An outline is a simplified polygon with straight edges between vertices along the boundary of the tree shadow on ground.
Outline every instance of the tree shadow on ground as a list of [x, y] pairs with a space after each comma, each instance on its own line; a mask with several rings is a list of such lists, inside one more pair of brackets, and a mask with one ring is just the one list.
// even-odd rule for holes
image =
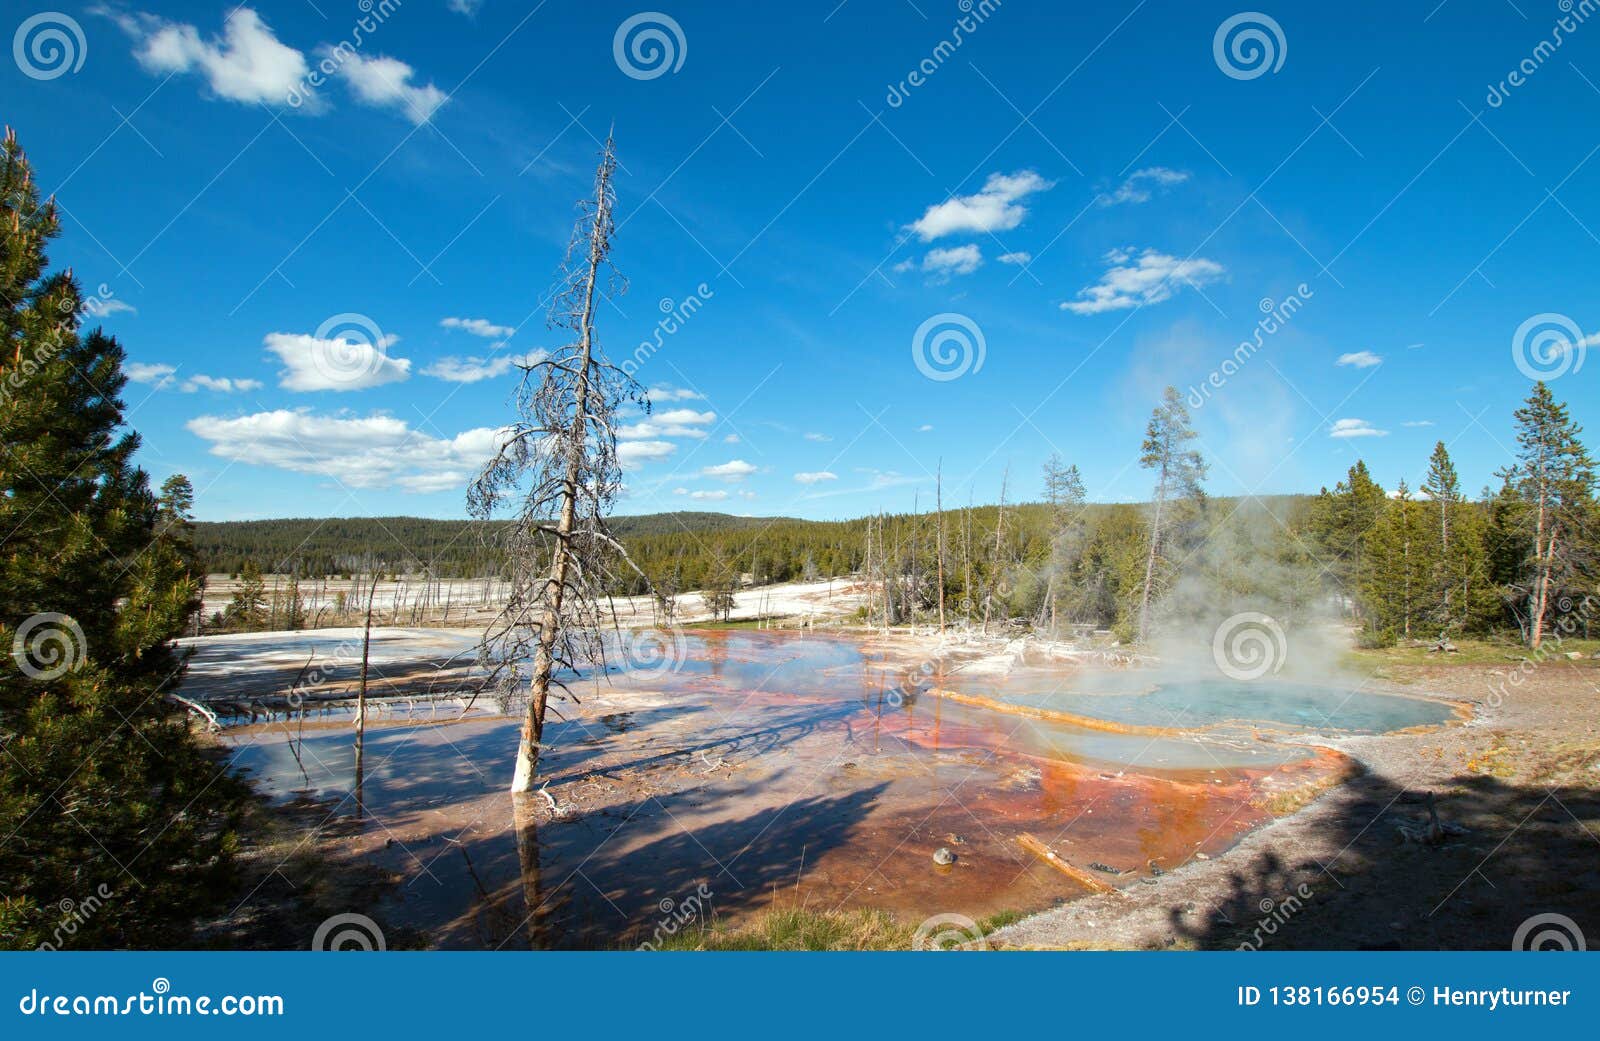
[[1574, 931], [1561, 921], [1523, 928], [1536, 915], [1562, 915], [1592, 939], [1600, 939], [1600, 791], [1584, 786], [1516, 786], [1486, 775], [1461, 775], [1434, 790], [1440, 819], [1466, 830], [1435, 844], [1405, 840], [1400, 827], [1420, 828], [1428, 821], [1427, 792], [1400, 788], [1383, 778], [1369, 774], [1356, 778], [1308, 811], [1334, 824], [1315, 851], [1286, 860], [1269, 850], [1258, 854], [1245, 870], [1230, 875], [1231, 893], [1217, 905], [1189, 904], [1168, 910], [1175, 940], [1207, 949], [1513, 949], [1521, 931], [1525, 947], [1543, 932], [1546, 947]]

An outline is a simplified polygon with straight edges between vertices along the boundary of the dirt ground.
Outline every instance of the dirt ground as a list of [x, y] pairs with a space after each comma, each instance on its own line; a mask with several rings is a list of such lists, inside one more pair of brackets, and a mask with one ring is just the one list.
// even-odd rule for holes
[[[1194, 862], [1116, 895], [1083, 899], [1028, 918], [990, 936], [990, 946], [1021, 948], [1170, 949], [1510, 949], [1552, 929], [1575, 943], [1570, 925], [1555, 920], [1525, 928], [1536, 915], [1563, 915], [1593, 942], [1600, 939], [1600, 661], [1552, 658], [1525, 670], [1509, 659], [1501, 663], [1384, 665], [1380, 679], [1419, 694], [1466, 702], [1475, 710], [1472, 723], [1430, 732], [1346, 739], [1332, 743], [1357, 761], [1361, 774], [1302, 809], [1253, 831], [1223, 855]], [[1427, 793], [1433, 793], [1441, 820], [1465, 830], [1436, 845], [1406, 841], [1399, 826], [1425, 820]]]

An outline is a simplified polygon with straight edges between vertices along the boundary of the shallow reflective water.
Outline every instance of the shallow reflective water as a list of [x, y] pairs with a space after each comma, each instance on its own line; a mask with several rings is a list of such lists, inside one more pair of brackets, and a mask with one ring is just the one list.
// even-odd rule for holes
[[[1002, 681], [908, 669], [908, 655], [844, 636], [777, 632], [720, 631], [630, 638], [611, 674], [574, 685], [583, 705], [563, 704], [548, 726], [539, 772], [562, 815], [519, 829], [506, 788], [516, 752], [518, 720], [489, 714], [435, 725], [380, 720], [369, 730], [359, 795], [348, 721], [276, 722], [228, 732], [238, 760], [274, 796], [317, 799], [330, 818], [356, 819], [340, 851], [373, 863], [404, 883], [386, 899], [385, 914], [447, 947], [520, 946], [612, 947], [646, 940], [661, 928], [664, 907], [708, 891], [706, 915], [732, 920], [775, 903], [891, 909], [913, 924], [933, 914], [1036, 910], [1086, 891], [1027, 850], [1023, 837], [1037, 837], [1067, 861], [1118, 885], [1158, 880], [1152, 864], [1170, 870], [1202, 852], [1215, 855], [1269, 817], [1276, 794], [1332, 783], [1345, 763], [1338, 755], [1290, 740], [1262, 740], [1245, 726], [1196, 732], [1185, 728], [1219, 720], [1264, 720], [1327, 731], [1326, 716], [1350, 729], [1388, 729], [1448, 715], [1413, 699], [1300, 688], [1170, 684], [1140, 694], [1139, 675], [1088, 678], [1068, 670], [1024, 670]], [[936, 689], [1122, 722], [1178, 728], [1170, 733], [1117, 733], [939, 696]], [[194, 696], [209, 680], [247, 686], [255, 670], [227, 671], [217, 648], [206, 650], [209, 665], [185, 690]], [[426, 658], [458, 638], [433, 632], [418, 637]], [[943, 846], [957, 854], [954, 866], [935, 865], [931, 854]], [[403, 640], [384, 640], [385, 652], [403, 663]], [[270, 663], [265, 647], [253, 647], [248, 662]]]
[[1231, 722], [1268, 724], [1333, 733], [1370, 734], [1445, 723], [1454, 716], [1449, 706], [1433, 701], [1361, 689], [1355, 685], [1311, 685], [1268, 680], [1246, 682], [1225, 680], [1152, 681], [1138, 674], [1081, 676], [1068, 673], [1026, 670], [999, 680], [951, 677], [950, 688], [984, 694], [1002, 702], [1070, 713], [1134, 725], [1182, 729], [1208, 727]]

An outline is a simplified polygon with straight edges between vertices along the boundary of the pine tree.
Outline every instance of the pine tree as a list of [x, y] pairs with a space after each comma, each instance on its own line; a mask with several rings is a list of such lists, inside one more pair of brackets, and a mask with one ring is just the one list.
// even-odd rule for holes
[[7, 346], [0, 362], [0, 612], [0, 643], [16, 651], [0, 664], [0, 745], [0, 880], [0, 942], [17, 948], [57, 942], [62, 903], [96, 898], [98, 910], [74, 926], [70, 942], [83, 946], [173, 946], [188, 941], [191, 921], [231, 883], [229, 827], [242, 799], [242, 785], [198, 748], [179, 710], [164, 697], [182, 677], [183, 661], [169, 642], [181, 633], [198, 592], [175, 543], [161, 536], [159, 507], [145, 474], [132, 464], [139, 438], [123, 427], [123, 350], [100, 330], [82, 330], [82, 296], [70, 272], [47, 274], [46, 246], [59, 230], [55, 206], [39, 199], [25, 155], [9, 130], [0, 149], [0, 325]]
[[253, 560], [247, 560], [239, 574], [238, 585], [226, 610], [225, 621], [230, 628], [247, 631], [261, 628], [266, 622], [268, 606], [264, 580], [259, 568]]
[[1175, 388], [1165, 389], [1163, 403], [1154, 410], [1148, 426], [1140, 460], [1141, 467], [1156, 471], [1157, 481], [1153, 498], [1138, 619], [1138, 636], [1141, 641], [1148, 638], [1150, 609], [1153, 589], [1160, 577], [1157, 568], [1167, 564], [1168, 537], [1180, 521], [1180, 506], [1203, 503], [1201, 484], [1206, 475], [1206, 467], [1199, 453], [1185, 446], [1198, 436], [1191, 427], [1188, 412]]
[[1051, 512], [1051, 546], [1043, 611], [1047, 618], [1049, 630], [1053, 635], [1057, 630], [1057, 615], [1061, 590], [1068, 582], [1084, 547], [1086, 524], [1082, 513], [1087, 494], [1077, 465], [1065, 465], [1058, 453], [1053, 453], [1046, 462], [1043, 473], [1045, 498]]
[[1527, 554], [1516, 583], [1524, 592], [1526, 640], [1530, 648], [1539, 649], [1549, 622], [1555, 593], [1588, 570], [1586, 522], [1593, 507], [1594, 466], [1579, 438], [1582, 430], [1569, 416], [1565, 405], [1556, 401], [1543, 381], [1536, 383], [1523, 408], [1516, 410], [1518, 461], [1505, 475], [1526, 507], [1522, 516]]

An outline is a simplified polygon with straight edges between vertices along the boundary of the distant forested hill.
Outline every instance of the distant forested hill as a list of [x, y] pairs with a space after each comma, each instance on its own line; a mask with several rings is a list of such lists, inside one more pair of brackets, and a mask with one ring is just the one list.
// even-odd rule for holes
[[[865, 567], [870, 528], [874, 550], [892, 568], [909, 573], [931, 570], [939, 535], [933, 514], [892, 514], [842, 521], [738, 517], [720, 513], [678, 512], [611, 518], [612, 530], [622, 539], [635, 562], [656, 585], [676, 591], [699, 589], [742, 579], [760, 584], [857, 573]], [[404, 573], [430, 572], [437, 577], [481, 577], [501, 573], [495, 537], [500, 522], [388, 517], [205, 522], [195, 524], [195, 544], [208, 572], [234, 574], [250, 559], [265, 572], [316, 576], [375, 570]], [[1017, 562], [1041, 559], [1048, 551], [1053, 518], [1047, 505], [1007, 505], [998, 554], [995, 539], [1000, 510], [994, 505], [945, 509], [942, 524], [947, 572], [961, 586], [970, 570], [975, 580]], [[1139, 505], [1090, 504], [1083, 515], [1089, 529], [1110, 534], [1128, 526]], [[1282, 519], [1299, 514], [1310, 496], [1265, 497], [1262, 502]], [[1217, 517], [1233, 512], [1237, 500], [1221, 497], [1210, 502]], [[643, 593], [645, 584], [636, 581], [614, 593]]]
[[[405, 517], [296, 519], [195, 523], [195, 545], [208, 573], [237, 573], [248, 559], [267, 573], [299, 572], [305, 575], [334, 575], [359, 570], [414, 572], [431, 569], [440, 577], [477, 577], [497, 571], [498, 549], [493, 542], [502, 523]], [[774, 524], [805, 524], [780, 518], [753, 518], [706, 512], [677, 512], [611, 518], [612, 531], [627, 542], [651, 536], [692, 534], [697, 536], [761, 529]]]

